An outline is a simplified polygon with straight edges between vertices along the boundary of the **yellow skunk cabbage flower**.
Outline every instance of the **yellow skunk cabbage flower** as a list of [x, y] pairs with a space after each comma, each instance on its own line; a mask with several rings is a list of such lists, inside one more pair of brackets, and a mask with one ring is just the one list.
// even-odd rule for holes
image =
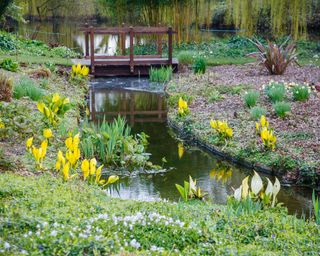
[[28, 139], [27, 138], [26, 144], [26, 148], [29, 149], [30, 149], [33, 143], [33, 137], [32, 137]]
[[185, 101], [180, 97], [178, 101], [178, 115], [181, 117], [183, 117], [189, 114], [190, 112], [190, 110], [189, 110], [187, 102]]
[[84, 65], [83, 64], [82, 68], [80, 63], [76, 65], [74, 65], [72, 66], [71, 75], [73, 77], [83, 78], [87, 77], [89, 73], [89, 69], [88, 67]]
[[233, 137], [233, 131], [231, 127], [229, 127], [228, 123], [224, 121], [216, 120], [211, 120], [210, 122], [210, 126], [217, 132], [219, 137], [222, 139], [229, 139]]
[[107, 181], [107, 184], [111, 184], [117, 182], [119, 179], [120, 178], [116, 175], [113, 175], [109, 176], [109, 177]]
[[38, 110], [42, 113], [44, 113], [44, 109], [45, 105], [43, 102], [38, 102], [37, 105]]
[[48, 128], [49, 129], [44, 129], [43, 132], [43, 136], [47, 139], [54, 137], [53, 136], [52, 130]]
[[52, 102], [55, 103], [59, 101], [60, 99], [60, 95], [58, 93], [54, 93], [52, 97]]
[[184, 147], [182, 143], [180, 141], [178, 144], [178, 156], [180, 160], [183, 156], [184, 154]]
[[81, 168], [83, 173], [84, 179], [85, 180], [89, 175], [89, 166], [90, 168], [89, 161], [86, 159], [82, 161]]
[[5, 128], [5, 124], [3, 122], [1, 118], [0, 119], [0, 129], [1, 129]]

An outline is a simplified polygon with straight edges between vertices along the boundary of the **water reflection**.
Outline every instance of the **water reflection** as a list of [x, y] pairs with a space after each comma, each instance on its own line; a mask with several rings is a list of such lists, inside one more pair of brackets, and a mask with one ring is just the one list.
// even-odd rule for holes
[[[151, 174], [144, 174], [128, 177], [122, 177], [119, 190], [119, 195], [116, 191], [111, 192], [112, 196], [130, 199], [152, 200], [161, 198], [172, 200], [179, 200], [179, 195], [175, 187], [175, 183], [182, 184], [184, 180], [188, 180], [189, 175], [196, 179], [200, 187], [209, 194], [209, 200], [221, 204], [226, 204], [227, 196], [233, 193], [233, 188], [237, 188], [245, 177], [252, 174], [251, 170], [243, 169], [229, 163], [209, 153], [194, 146], [187, 146], [172, 136], [172, 132], [167, 126], [165, 120], [166, 105], [162, 92], [163, 85], [159, 85], [149, 84], [147, 79], [129, 78], [101, 79], [94, 82], [92, 87], [90, 99], [90, 107], [94, 114], [92, 117], [94, 121], [104, 118], [112, 119], [113, 115], [122, 114], [127, 117], [131, 124], [133, 132], [144, 132], [150, 136], [149, 141], [150, 143], [147, 150], [152, 154], [151, 161], [156, 164], [162, 165], [162, 158], [165, 157], [167, 161], [164, 167], [173, 167], [173, 170], [164, 173], [149, 175]], [[283, 202], [288, 208], [290, 213], [303, 213], [309, 214], [311, 207], [309, 198], [311, 198], [310, 191], [299, 188], [282, 188], [278, 197], [280, 202]], [[155, 111], [161, 111], [161, 119], [158, 115]], [[152, 115], [153, 120], [149, 120]], [[269, 178], [274, 181], [273, 177]], [[131, 108], [133, 105], [133, 112]], [[132, 111], [134, 114], [132, 118]]]

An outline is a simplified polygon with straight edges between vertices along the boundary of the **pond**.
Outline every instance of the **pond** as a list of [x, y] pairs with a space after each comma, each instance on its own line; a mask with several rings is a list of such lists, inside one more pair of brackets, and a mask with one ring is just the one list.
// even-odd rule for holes
[[[172, 169], [163, 173], [134, 175], [127, 177], [121, 177], [120, 181], [119, 192], [111, 191], [112, 196], [128, 199], [149, 200], [167, 199], [175, 201], [179, 200], [179, 195], [174, 184], [182, 184], [190, 175], [197, 180], [199, 186], [208, 193], [208, 200], [221, 204], [226, 204], [227, 196], [233, 194], [232, 188], [238, 188], [243, 178], [248, 175], [252, 175], [252, 171], [230, 163], [211, 153], [198, 147], [179, 140], [173, 130], [168, 127], [166, 120], [166, 114], [167, 108], [163, 91], [163, 85], [159, 84], [149, 83], [147, 78], [109, 78], [107, 79], [96, 79], [91, 82], [89, 102], [92, 117], [95, 122], [102, 118], [111, 119], [120, 114], [126, 117], [134, 133], [143, 132], [150, 136], [147, 150], [151, 154], [151, 161], [155, 164], [162, 165], [162, 158], [165, 157], [167, 161], [165, 168]], [[297, 187], [282, 187], [278, 198], [288, 209], [291, 214], [304, 214], [309, 215], [311, 207], [311, 194], [310, 190]], [[269, 177], [273, 181], [275, 177]]]

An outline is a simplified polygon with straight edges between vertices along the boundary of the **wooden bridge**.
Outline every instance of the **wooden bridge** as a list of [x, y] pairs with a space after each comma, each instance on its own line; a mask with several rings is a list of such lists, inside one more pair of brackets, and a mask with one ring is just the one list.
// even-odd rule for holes
[[[92, 76], [127, 76], [148, 75], [151, 67], [171, 66], [174, 72], [176, 72], [178, 68], [178, 61], [172, 57], [173, 37], [174, 32], [171, 27], [125, 27], [124, 25], [121, 27], [95, 28], [91, 26], [83, 28], [82, 30], [85, 36], [85, 54], [84, 59], [77, 60], [73, 60], [74, 63], [78, 63], [89, 66]], [[95, 35], [114, 35], [118, 36], [120, 45], [121, 55], [113, 56], [95, 54]], [[134, 37], [142, 35], [155, 35], [157, 39], [157, 54], [151, 55], [134, 55]], [[162, 44], [163, 38], [167, 35], [168, 41], [168, 53], [167, 57], [163, 57], [162, 50]], [[129, 56], [126, 52], [126, 38], [129, 34]]]

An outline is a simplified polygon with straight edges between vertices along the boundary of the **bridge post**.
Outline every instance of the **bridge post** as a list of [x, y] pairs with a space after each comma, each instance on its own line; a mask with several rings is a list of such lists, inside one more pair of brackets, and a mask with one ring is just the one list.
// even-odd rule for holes
[[[120, 42], [121, 46], [121, 51], [123, 56], [126, 55], [125, 46], [126, 39], [126, 35], [123, 31], [121, 34], [121, 44]], [[122, 25], [122, 29], [123, 29], [125, 25], [123, 22]]]
[[[158, 34], [157, 39], [157, 50], [159, 55], [161, 56], [162, 54], [162, 34]], [[161, 23], [159, 23], [159, 28], [161, 25]]]
[[134, 73], [134, 48], [133, 41], [134, 35], [134, 31], [132, 26], [131, 25], [129, 30], [130, 36], [130, 73]]
[[172, 66], [172, 49], [173, 51], [172, 46], [173, 48], [172, 41], [172, 37], [173, 31], [171, 25], [168, 29], [168, 64]]
[[[89, 55], [89, 33], [87, 30], [85, 33], [85, 57], [86, 59]], [[89, 25], [88, 27], [88, 23], [85, 23], [85, 28], [88, 29]]]
[[94, 54], [95, 56], [94, 37], [94, 30], [93, 26], [90, 26], [90, 48], [91, 64], [91, 71], [92, 75], [95, 75], [95, 58]]

